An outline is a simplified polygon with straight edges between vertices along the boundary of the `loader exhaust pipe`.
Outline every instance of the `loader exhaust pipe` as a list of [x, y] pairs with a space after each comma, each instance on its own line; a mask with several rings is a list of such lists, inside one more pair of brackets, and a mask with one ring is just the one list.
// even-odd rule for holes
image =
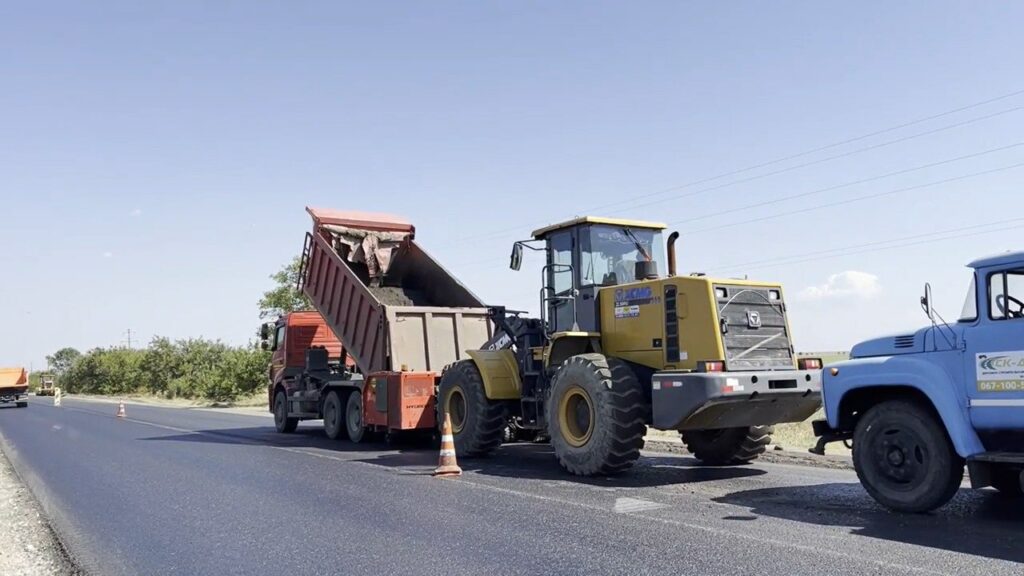
[[668, 238], [667, 243], [668, 277], [675, 277], [677, 273], [676, 262], [676, 255], [675, 244], [679, 236], [679, 231], [673, 231]]

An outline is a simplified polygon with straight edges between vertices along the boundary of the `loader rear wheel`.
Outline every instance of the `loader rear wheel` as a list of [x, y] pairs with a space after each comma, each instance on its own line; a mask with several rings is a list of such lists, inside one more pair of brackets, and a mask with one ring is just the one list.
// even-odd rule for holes
[[487, 455], [501, 445], [506, 427], [506, 410], [502, 403], [489, 400], [486, 396], [482, 377], [474, 361], [470, 360], [462, 360], [451, 365], [443, 374], [439, 388], [439, 425], [442, 425], [445, 413], [451, 418], [453, 438], [456, 451], [459, 456], [473, 457]]
[[943, 425], [932, 409], [917, 402], [905, 400], [891, 400], [880, 403], [868, 410], [858, 422], [855, 430], [852, 456], [856, 472], [863, 486], [874, 499], [886, 507], [899, 512], [919, 513], [931, 511], [947, 503], [957, 492], [964, 476], [964, 461], [956, 452]]
[[287, 399], [284, 391], [280, 390], [275, 394], [274, 413], [275, 426], [278, 432], [283, 433], [291, 433], [296, 430], [298, 423], [298, 418], [291, 418], [287, 416]]
[[749, 463], [765, 452], [771, 441], [771, 436], [774, 431], [773, 426], [752, 426], [735, 428], [689, 431], [681, 433], [681, 437], [689, 452], [704, 464], [712, 466], [736, 465]]
[[323, 422], [325, 433], [330, 439], [335, 440], [341, 436], [344, 429], [344, 413], [340, 397], [338, 391], [332, 390], [326, 396], [323, 407]]
[[362, 442], [366, 434], [366, 428], [363, 416], [363, 397], [361, 391], [355, 390], [348, 395], [345, 411], [345, 424], [346, 430], [349, 440], [354, 443], [358, 443]]
[[554, 378], [549, 406], [548, 431], [552, 445], [561, 465], [572, 474], [583, 476], [612, 475], [630, 468], [639, 458], [644, 442], [648, 404], [638, 379], [629, 366], [623, 361], [598, 354], [582, 354], [570, 358], [563, 363]]

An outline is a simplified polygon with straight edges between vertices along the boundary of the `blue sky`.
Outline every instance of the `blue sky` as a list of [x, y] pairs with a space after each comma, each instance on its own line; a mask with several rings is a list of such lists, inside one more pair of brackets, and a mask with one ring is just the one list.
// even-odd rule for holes
[[[8, 3], [0, 7], [0, 265], [0, 301], [7, 326], [0, 334], [0, 364], [36, 364], [59, 346], [91, 347], [120, 344], [131, 327], [136, 338], [202, 336], [244, 343], [258, 326], [256, 300], [270, 285], [267, 276], [298, 251], [309, 224], [304, 205], [398, 212], [416, 222], [420, 242], [487, 302], [534, 309], [539, 280], [534, 267], [515, 274], [505, 268], [510, 243], [538, 225], [588, 212], [668, 221], [681, 231], [680, 269], [780, 281], [787, 289], [796, 344], [803, 349], [842, 349], [865, 337], [925, 322], [915, 301], [925, 279], [933, 282], [940, 312], [956, 317], [968, 279], [963, 264], [977, 255], [1024, 247], [1022, 229], [1021, 205], [1024, 154], [1024, 96], [1021, 75], [1023, 5], [1008, 3], [930, 2], [864, 3], [494, 2], [179, 2]], [[689, 184], [969, 106], [964, 110], [698, 185]]]

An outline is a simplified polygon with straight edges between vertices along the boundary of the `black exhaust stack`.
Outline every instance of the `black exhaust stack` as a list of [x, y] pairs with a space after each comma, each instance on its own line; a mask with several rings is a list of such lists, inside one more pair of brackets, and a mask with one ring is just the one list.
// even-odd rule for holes
[[676, 262], [676, 255], [675, 244], [679, 236], [679, 231], [674, 231], [669, 235], [667, 242], [668, 276], [671, 277], [675, 277], [677, 273]]

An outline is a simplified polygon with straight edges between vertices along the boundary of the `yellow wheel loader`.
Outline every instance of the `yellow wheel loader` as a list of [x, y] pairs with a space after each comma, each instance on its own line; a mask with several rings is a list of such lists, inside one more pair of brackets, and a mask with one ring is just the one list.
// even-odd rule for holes
[[757, 458], [770, 442], [773, 423], [804, 421], [820, 407], [821, 361], [796, 358], [791, 342], [783, 291], [779, 284], [693, 275], [675, 275], [674, 233], [663, 243], [664, 224], [597, 217], [583, 217], [535, 231], [532, 239], [514, 243], [510, 267], [519, 271], [526, 248], [545, 255], [540, 292], [540, 318], [528, 318], [498, 306], [490, 309], [496, 332], [484, 347], [445, 369], [439, 385], [438, 410], [451, 416], [458, 454], [479, 457], [499, 447], [510, 417], [522, 428], [548, 435], [560, 464], [571, 473], [584, 476], [616, 474], [630, 467], [638, 460], [648, 426], [662, 430], [678, 430], [692, 455], [709, 465], [743, 464]]

